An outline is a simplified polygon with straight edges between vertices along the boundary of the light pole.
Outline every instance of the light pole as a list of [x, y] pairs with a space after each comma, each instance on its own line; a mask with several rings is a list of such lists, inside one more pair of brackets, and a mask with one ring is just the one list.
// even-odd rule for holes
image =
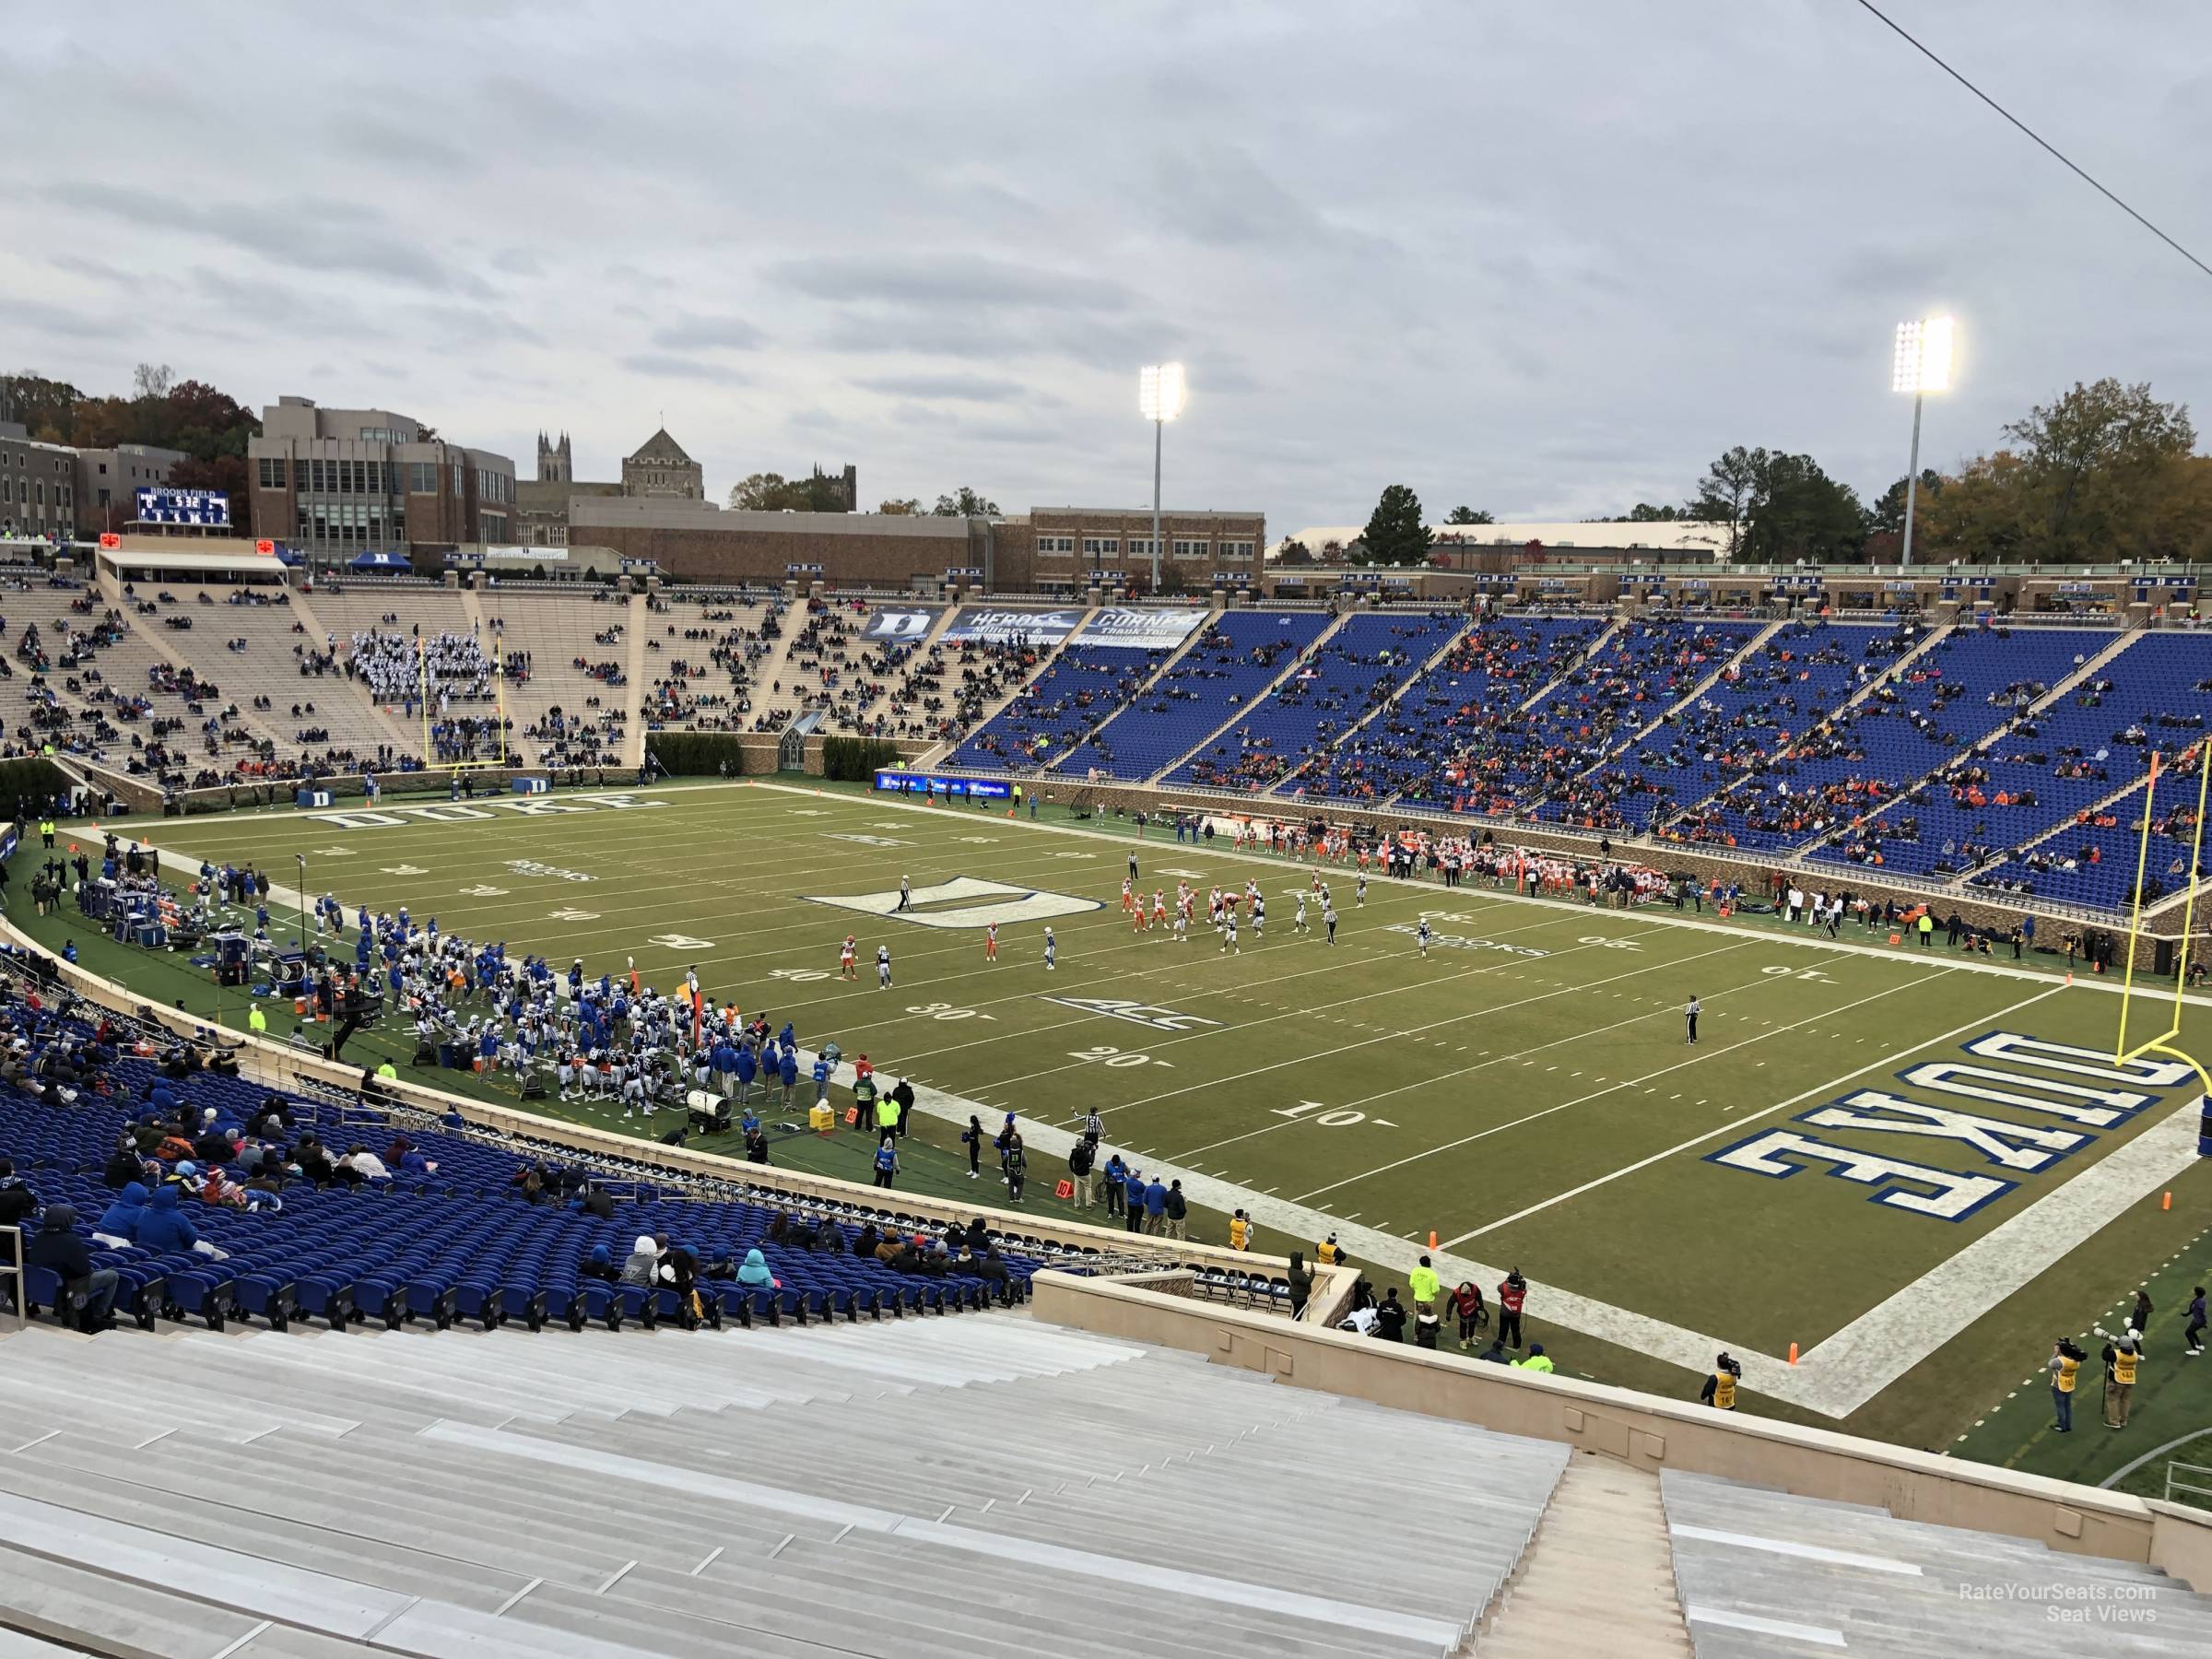
[[1144, 366], [1140, 371], [1140, 410], [1144, 417], [1155, 424], [1156, 437], [1151, 549], [1151, 592], [1156, 597], [1160, 590], [1161, 559], [1160, 494], [1164, 425], [1177, 418], [1185, 406], [1187, 386], [1183, 366], [1180, 362]]
[[299, 874], [295, 908], [302, 970], [305, 971], [306, 947], [304, 922], [307, 901], [307, 865], [305, 853], [296, 853], [295, 856], [299, 868]]
[[1914, 412], [1907, 483], [1908, 488], [1900, 568], [1910, 567], [1915, 514], [1922, 414], [1925, 393], [1947, 391], [1952, 375], [1955, 321], [1947, 315], [1899, 324], [1897, 328], [1893, 369], [1893, 392], [1913, 394]]

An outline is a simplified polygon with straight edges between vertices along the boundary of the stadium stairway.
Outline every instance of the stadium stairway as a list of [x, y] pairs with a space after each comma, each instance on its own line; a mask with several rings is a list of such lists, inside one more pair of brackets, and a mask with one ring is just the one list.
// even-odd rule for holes
[[1459, 1652], [1522, 1560], [1567, 1464], [1567, 1448], [1275, 1384], [1265, 1377], [1006, 1314], [981, 1320], [675, 1336], [579, 1333], [554, 1357], [508, 1333], [74, 1336], [35, 1328], [0, 1341], [0, 1625], [100, 1653], [183, 1659], [310, 1659], [368, 1652], [453, 1658], [894, 1654], [900, 1659], [1123, 1659], [1133, 1644], [1158, 1655], [1444, 1655]]
[[[1777, 618], [1759, 629], [1737, 651], [1713, 666], [1710, 673], [1623, 742], [1617, 744], [1576, 776], [1586, 778], [1618, 763], [1623, 757], [1634, 755], [1658, 734], [1671, 717], [1693, 710], [1727, 671], [1747, 662], [1786, 625], [1786, 619]], [[1541, 798], [1528, 804], [1532, 810], [1540, 808], [1545, 801]]]
[[[1399, 678], [1388, 697], [1369, 710], [1351, 725], [1338, 734], [1331, 746], [1332, 749], [1352, 743], [1365, 727], [1394, 712], [1411, 688], [1434, 670], [1467, 636], [1470, 625], [1457, 628], [1436, 648]], [[1288, 790], [1293, 794], [1303, 794], [1303, 789], [1290, 790], [1293, 782], [1310, 775], [1315, 760], [1324, 759], [1328, 751], [1312, 758], [1271, 785], [1265, 794], [1277, 795]]]
[[642, 594], [632, 594], [627, 601], [623, 623], [627, 648], [627, 683], [624, 688], [624, 742], [621, 757], [625, 767], [640, 768], [644, 759], [646, 735], [642, 710], [648, 677], [646, 657], [647, 627], [653, 619]]
[[[1274, 690], [1339, 634], [1348, 618], [1358, 613], [1348, 611], [1338, 615], [1311, 641], [1286, 655], [1280, 670], [1255, 691], [1236, 711], [1167, 763], [1138, 782], [1159, 784], [1187, 765], [1196, 755], [1241, 719], [1246, 711], [1265, 700]], [[1208, 625], [1219, 618], [1220, 612], [1208, 618]]]
[[1223, 613], [1208, 609], [1194, 629], [1171, 651], [1163, 654], [1127, 701], [1086, 738], [1042, 769], [1043, 776], [1081, 777], [1081, 769], [1069, 770], [1072, 763], [1090, 750], [1096, 739], [1111, 741], [1115, 724], [1126, 718], [1142, 719], [1142, 714], [1132, 715], [1132, 711], [1199, 645], [1206, 631]]
[[1898, 1519], [1882, 1509], [1806, 1498], [1701, 1475], [1667, 1470], [1660, 1480], [1678, 1594], [1697, 1659], [1762, 1659], [1765, 1655], [1841, 1651], [1931, 1659], [2091, 1647], [2104, 1654], [2183, 1656], [2212, 1651], [2212, 1598], [2184, 1588], [2153, 1567], [2057, 1552], [2026, 1539]]
[[[1902, 782], [1893, 795], [1864, 818], [1864, 830], [1879, 832], [1898, 818], [1919, 812], [1924, 804], [1914, 797], [1945, 786], [1945, 781], [1959, 769], [1980, 762], [1999, 749], [2021, 722], [2035, 722], [2115, 661], [2136, 640], [2147, 637], [2143, 629], [2124, 629], [2053, 685], [2024, 710], [2003, 719], [1972, 741], [1965, 751], [1946, 757], [1933, 768]], [[1838, 844], [1858, 832], [1861, 827], [1846, 822], [1794, 850], [1792, 858], [1825, 867], [1846, 862]], [[1959, 888], [2030, 843], [2006, 847], [1997, 858], [1974, 864], [1949, 877], [1938, 877], [1940, 886]], [[2036, 841], [2073, 822], [2069, 812], [2030, 838]], [[2128, 793], [2124, 787], [2112, 791], [2114, 796]]]
[[1604, 1654], [1608, 1659], [1689, 1659], [1692, 1651], [1672, 1583], [1666, 1522], [1656, 1479], [1623, 1465], [1583, 1454], [1570, 1461], [1520, 1569], [1500, 1599], [1477, 1645], [1482, 1659], [1556, 1659], [1568, 1654]]

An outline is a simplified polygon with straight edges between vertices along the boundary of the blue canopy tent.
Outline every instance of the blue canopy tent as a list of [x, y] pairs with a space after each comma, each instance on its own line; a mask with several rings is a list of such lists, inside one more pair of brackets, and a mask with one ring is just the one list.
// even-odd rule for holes
[[349, 562], [349, 569], [358, 571], [392, 571], [406, 572], [413, 571], [411, 561], [405, 554], [389, 551], [375, 551], [359, 554]]

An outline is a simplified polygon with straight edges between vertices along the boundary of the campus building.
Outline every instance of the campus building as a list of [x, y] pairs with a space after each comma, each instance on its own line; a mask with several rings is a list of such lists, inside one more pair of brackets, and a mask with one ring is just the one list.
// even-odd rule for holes
[[76, 452], [65, 446], [29, 440], [25, 425], [16, 422], [0, 422], [0, 535], [66, 539], [74, 533], [76, 492]]
[[517, 479], [510, 458], [430, 436], [411, 418], [382, 409], [324, 409], [308, 398], [287, 396], [264, 410], [262, 433], [248, 447], [253, 535], [287, 543], [311, 559], [347, 559], [368, 551], [404, 551], [409, 544], [510, 543], [515, 532]]
[[167, 485], [175, 467], [188, 458], [183, 452], [152, 445], [124, 444], [108, 449], [79, 449], [75, 451], [76, 533], [88, 538], [105, 533], [119, 533], [136, 522], [138, 489]]

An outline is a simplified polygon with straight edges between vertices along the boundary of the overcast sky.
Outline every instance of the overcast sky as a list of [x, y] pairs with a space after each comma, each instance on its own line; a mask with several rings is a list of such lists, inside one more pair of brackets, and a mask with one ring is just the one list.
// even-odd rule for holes
[[[42, 7], [11, 18], [0, 79], [17, 113], [0, 154], [0, 363], [116, 392], [150, 359], [259, 406], [283, 393], [398, 409], [534, 469], [536, 429], [568, 428], [581, 477], [607, 477], [664, 418], [721, 496], [743, 474], [858, 465], [865, 503], [972, 484], [1006, 508], [1148, 502], [1151, 436], [1135, 411], [1136, 366], [1167, 356], [1188, 363], [1193, 401], [1166, 445], [1169, 505], [1265, 510], [1273, 531], [1364, 519], [1384, 483], [1411, 483], [1434, 516], [1463, 500], [1508, 519], [1579, 517], [1683, 498], [1710, 457], [1736, 441], [1806, 452], [1870, 495], [1904, 471], [1910, 406], [1887, 390], [1895, 321], [1946, 309], [1961, 319], [1961, 390], [1930, 409], [1924, 456], [1938, 465], [1992, 445], [2002, 422], [2079, 378], [2147, 379], [2212, 425], [2212, 287], [1846, 0], [1562, 0], [1540, 4], [762, 6]], [[1891, 13], [2199, 254], [2212, 260], [2212, 19], [2200, 0], [1895, 0]]]

